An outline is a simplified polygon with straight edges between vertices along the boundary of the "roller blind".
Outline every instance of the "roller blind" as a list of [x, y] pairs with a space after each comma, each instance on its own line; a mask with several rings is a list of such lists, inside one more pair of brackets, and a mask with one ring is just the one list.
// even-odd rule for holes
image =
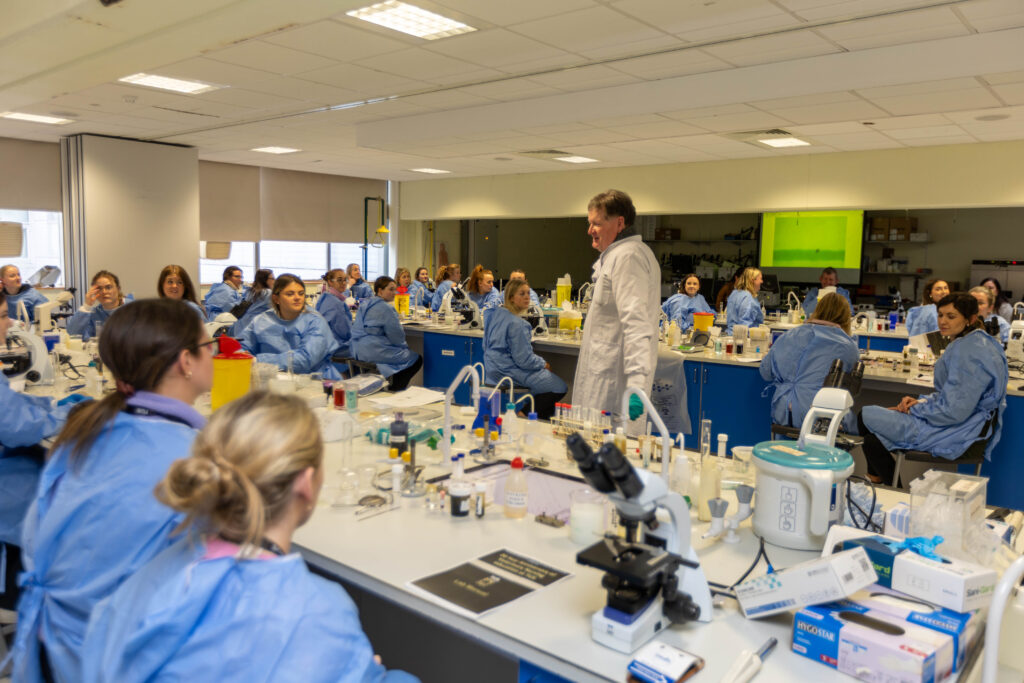
[[62, 211], [61, 182], [61, 163], [60, 148], [58, 144], [6, 138], [0, 138], [0, 208], [6, 209], [52, 211]]
[[[386, 181], [267, 168], [260, 168], [261, 185], [260, 198], [261, 238], [267, 240], [290, 240], [336, 242], [363, 242], [363, 197], [386, 197]], [[377, 218], [376, 204], [371, 204], [371, 231]]]
[[199, 161], [200, 239], [215, 242], [228, 242], [237, 241], [256, 242], [260, 240], [260, 167]]

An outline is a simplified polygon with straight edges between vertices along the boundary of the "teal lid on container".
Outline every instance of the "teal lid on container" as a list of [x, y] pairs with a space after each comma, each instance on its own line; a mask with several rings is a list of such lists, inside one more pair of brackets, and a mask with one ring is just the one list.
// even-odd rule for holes
[[802, 449], [798, 447], [796, 441], [784, 440], [760, 442], [753, 447], [753, 456], [767, 462], [781, 466], [799, 469], [840, 470], [853, 466], [854, 460], [850, 454], [840, 449], [813, 442], [807, 442]]

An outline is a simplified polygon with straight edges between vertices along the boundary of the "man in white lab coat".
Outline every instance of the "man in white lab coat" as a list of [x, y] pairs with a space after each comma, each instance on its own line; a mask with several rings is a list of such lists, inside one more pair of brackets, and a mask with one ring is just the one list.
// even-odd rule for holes
[[[660, 307], [660, 268], [653, 254], [633, 227], [636, 211], [629, 196], [619, 190], [610, 190], [595, 196], [588, 205], [588, 234], [592, 240], [592, 246], [602, 252], [593, 267], [593, 296], [586, 320], [573, 389], [573, 402], [580, 406], [611, 411], [615, 420], [619, 420], [623, 392], [628, 387], [637, 387], [650, 395], [657, 359], [658, 331]], [[642, 404], [634, 395], [629, 404], [629, 417], [634, 420], [644, 412]]]

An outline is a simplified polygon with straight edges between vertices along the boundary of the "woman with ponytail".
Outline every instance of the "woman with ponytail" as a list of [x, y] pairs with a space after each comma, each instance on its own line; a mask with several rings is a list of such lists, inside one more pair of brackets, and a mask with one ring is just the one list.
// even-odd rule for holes
[[182, 528], [192, 532], [154, 558], [93, 613], [84, 647], [83, 681], [127, 683], [158, 680], [225, 680], [393, 682], [416, 681], [408, 673], [387, 671], [376, 662], [352, 601], [340, 586], [312, 574], [292, 547], [292, 534], [312, 516], [323, 480], [322, 444], [319, 423], [304, 401], [292, 396], [253, 392], [219, 409], [196, 439], [190, 458], [174, 463], [156, 490], [157, 497], [184, 517]]
[[44, 680], [81, 681], [81, 648], [89, 615], [95, 605], [169, 544], [182, 516], [154, 499], [153, 488], [163, 478], [172, 462], [186, 456], [203, 419], [191, 404], [212, 385], [214, 347], [195, 312], [179, 300], [149, 299], [127, 304], [112, 313], [99, 340], [99, 354], [116, 379], [116, 391], [72, 411], [41, 474], [37, 492], [24, 521], [22, 593], [18, 607], [18, 627], [14, 650], [14, 680], [32, 682]]

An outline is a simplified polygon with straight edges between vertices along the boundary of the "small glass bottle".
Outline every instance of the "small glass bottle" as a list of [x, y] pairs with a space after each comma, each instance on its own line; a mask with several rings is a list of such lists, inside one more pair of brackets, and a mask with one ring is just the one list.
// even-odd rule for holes
[[486, 503], [486, 486], [484, 482], [477, 482], [475, 485], [475, 502], [474, 500], [475, 515], [477, 518], [481, 518], [485, 515]]
[[527, 483], [523, 467], [522, 457], [515, 457], [511, 464], [511, 470], [505, 483], [504, 496], [504, 516], [512, 518], [521, 518], [526, 515], [528, 494]]

